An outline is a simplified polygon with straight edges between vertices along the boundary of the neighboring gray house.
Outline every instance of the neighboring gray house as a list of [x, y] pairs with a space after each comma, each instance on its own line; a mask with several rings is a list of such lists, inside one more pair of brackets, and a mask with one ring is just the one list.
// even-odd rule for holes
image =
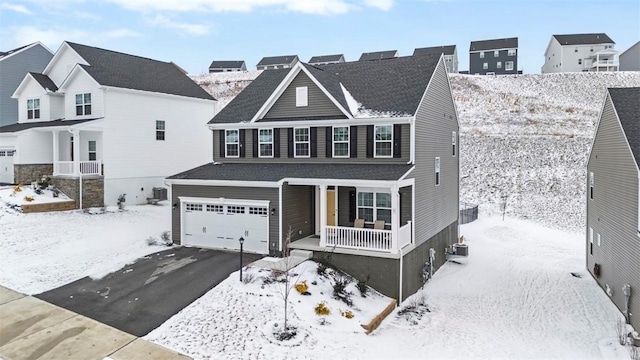
[[619, 55], [619, 71], [640, 71], [640, 41], [638, 41], [628, 49]]
[[447, 46], [441, 46], [420, 48], [416, 48], [414, 51], [413, 56], [429, 55], [433, 54], [438, 55], [443, 54], [448, 73], [458, 73], [458, 64], [457, 49], [456, 45], [449, 45]]
[[241, 60], [237, 61], [218, 61], [214, 60], [210, 65], [209, 69], [209, 73], [222, 72], [245, 71], [247, 70], [246, 66], [245, 61]]
[[41, 72], [53, 57], [53, 53], [45, 46], [40, 41], [5, 52], [0, 52], [0, 126], [18, 123], [18, 102], [10, 97], [16, 89], [28, 72]]
[[469, 59], [469, 74], [483, 75], [502, 74], [518, 74], [518, 37], [497, 39], [488, 40], [474, 41], [470, 42]]
[[608, 36], [604, 33], [589, 33], [587, 34], [577, 34], [553, 35], [550, 40], [544, 55], [545, 62], [541, 69], [541, 73], [603, 71], [618, 71], [618, 61], [617, 56], [619, 52], [614, 50], [615, 42]]
[[263, 57], [257, 65], [257, 70], [262, 70], [281, 69], [290, 68], [299, 61], [298, 55], [287, 55], [284, 56]]
[[386, 51], [381, 51], [377, 52], [363, 53], [359, 59], [359, 61], [379, 60], [397, 58], [398, 54], [397, 50], [390, 50]]
[[[587, 268], [614, 303], [626, 316], [636, 330], [640, 330], [640, 214], [639, 210], [640, 146], [640, 87], [633, 88], [611, 88], [607, 90], [589, 157], [587, 168], [588, 173], [587, 186], [586, 262]], [[623, 288], [630, 285], [629, 311], [625, 305], [625, 292]]]
[[[458, 239], [459, 159], [459, 125], [445, 64], [440, 55], [403, 57], [382, 61], [330, 64], [319, 67], [298, 63], [292, 69], [264, 71], [210, 121], [209, 126], [213, 132], [213, 162], [170, 177], [166, 181], [171, 187], [173, 241], [177, 244], [238, 250], [238, 238], [244, 237], [244, 250], [278, 256], [287, 248], [287, 234], [291, 235], [289, 248], [312, 251], [315, 259], [324, 259], [389, 296], [402, 300], [422, 286], [425, 263], [432, 264], [434, 271], [445, 262], [444, 249]], [[430, 248], [436, 258], [430, 261]]]
[[311, 58], [308, 63], [311, 65], [323, 65], [337, 63], [344, 63], [345, 59], [343, 54], [334, 54], [336, 55], [331, 55], [315, 56], [311, 57]]

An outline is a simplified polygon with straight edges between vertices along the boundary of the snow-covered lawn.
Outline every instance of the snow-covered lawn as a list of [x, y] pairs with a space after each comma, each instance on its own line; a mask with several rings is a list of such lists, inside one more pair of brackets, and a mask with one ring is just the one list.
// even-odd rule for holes
[[[269, 339], [269, 330], [274, 322], [282, 322], [283, 300], [267, 289], [260, 289], [259, 282], [247, 285], [240, 282], [236, 273], [144, 338], [185, 353], [197, 359], [223, 358], [309, 359], [361, 358], [508, 359], [611, 359], [629, 359], [627, 351], [616, 343], [615, 322], [621, 315], [584, 269], [585, 241], [581, 234], [552, 230], [528, 221], [510, 219], [485, 218], [461, 227], [470, 249], [470, 257], [459, 264], [447, 263], [422, 290], [404, 303], [398, 310], [425, 298], [427, 306], [421, 312], [398, 315], [397, 311], [391, 314], [373, 334], [368, 336], [357, 326], [357, 321], [337, 317], [329, 320], [333, 325], [320, 325], [313, 308], [319, 299], [300, 295], [294, 291], [290, 297], [292, 322], [303, 330], [295, 344], [283, 345]], [[310, 267], [313, 273], [314, 263], [302, 263]], [[578, 273], [582, 278], [572, 276], [571, 272]], [[312, 285], [309, 291], [318, 294]]]
[[146, 239], [151, 236], [159, 237], [160, 233], [170, 229], [170, 204], [161, 201], [158, 205], [128, 206], [122, 212], [114, 208], [108, 208], [106, 213], [90, 213], [79, 211], [22, 214], [0, 205], [0, 285], [28, 294], [37, 294], [63, 285], [86, 276], [100, 277], [125, 265], [142, 256], [162, 250], [163, 246], [148, 246]]
[[23, 186], [15, 185], [13, 186], [0, 186], [0, 205], [15, 208], [25, 204], [37, 204], [57, 202], [67, 201], [71, 200], [63, 193], [58, 193], [58, 196], [54, 196], [54, 192], [49, 189], [40, 189], [38, 194], [34, 189], [29, 186]]

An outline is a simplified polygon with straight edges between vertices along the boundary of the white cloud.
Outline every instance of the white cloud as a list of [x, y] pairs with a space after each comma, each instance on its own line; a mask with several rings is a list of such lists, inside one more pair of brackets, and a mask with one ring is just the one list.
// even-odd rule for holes
[[347, 13], [352, 6], [344, 0], [188, 0], [105, 0], [131, 10], [143, 12], [166, 11], [174, 11], [189, 12], [202, 11], [225, 12], [248, 12], [261, 7], [279, 7], [290, 11], [314, 14], [321, 14], [326, 15]]
[[364, 4], [368, 6], [378, 8], [384, 11], [387, 11], [391, 9], [394, 5], [394, 0], [364, 0]]
[[28, 15], [32, 15], [34, 13], [25, 7], [26, 6], [13, 4], [6, 3], [1, 3], [0, 6], [0, 10], [8, 10]]
[[48, 47], [53, 50], [58, 48], [61, 43], [66, 40], [72, 41], [85, 42], [89, 35], [87, 32], [79, 30], [67, 29], [41, 29], [29, 26], [15, 26], [17, 27], [12, 27], [8, 33], [13, 35], [13, 41], [16, 46], [19, 46], [39, 41], [46, 45]]
[[112, 38], [138, 37], [140, 37], [143, 35], [139, 33], [129, 29], [123, 28], [119, 28], [121, 29], [116, 29], [107, 31], [103, 34], [107, 37]]
[[208, 35], [211, 31], [211, 26], [209, 25], [196, 24], [177, 22], [165, 16], [161, 15], [158, 15], [148, 21], [148, 23], [152, 25], [166, 28], [171, 29], [179, 30], [187, 33], [193, 35]]

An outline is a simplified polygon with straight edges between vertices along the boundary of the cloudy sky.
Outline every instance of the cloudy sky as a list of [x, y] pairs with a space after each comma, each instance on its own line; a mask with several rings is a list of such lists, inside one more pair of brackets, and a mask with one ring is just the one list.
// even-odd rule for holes
[[539, 73], [543, 62], [543, 54], [552, 34], [605, 32], [616, 42], [616, 49], [624, 51], [640, 39], [640, 0], [503, 0], [491, 1], [469, 0], [69, 0], [0, 0], [0, 51], [6, 51], [39, 40], [54, 52], [64, 40], [176, 63], [191, 73], [206, 72], [212, 60], [245, 60], [249, 69], [253, 69], [262, 56], [298, 54], [303, 62], [315, 55], [343, 53], [348, 61], [357, 60], [362, 52], [397, 49], [401, 55], [411, 55], [415, 47], [457, 44], [460, 70], [468, 69], [469, 41], [519, 36], [519, 68], [526, 73]]

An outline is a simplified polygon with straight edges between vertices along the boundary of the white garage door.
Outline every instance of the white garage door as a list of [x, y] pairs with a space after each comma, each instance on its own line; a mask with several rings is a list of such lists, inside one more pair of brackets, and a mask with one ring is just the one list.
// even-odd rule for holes
[[14, 175], [13, 156], [15, 152], [14, 150], [0, 150], [0, 183], [7, 183], [14, 184]]
[[213, 248], [239, 250], [239, 237], [245, 238], [243, 247], [245, 251], [263, 254], [269, 254], [268, 238], [269, 228], [268, 202], [262, 201], [249, 202], [244, 200], [238, 200], [234, 202], [228, 199], [221, 203], [212, 202], [208, 199], [190, 199], [182, 201], [182, 237], [184, 245]]

